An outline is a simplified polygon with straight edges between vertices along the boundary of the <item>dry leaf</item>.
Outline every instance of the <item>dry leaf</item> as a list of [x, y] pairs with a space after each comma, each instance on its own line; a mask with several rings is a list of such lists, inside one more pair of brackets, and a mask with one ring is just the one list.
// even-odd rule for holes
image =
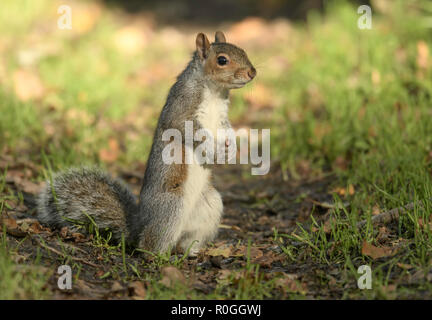
[[22, 237], [27, 235], [27, 233], [22, 230], [18, 225], [15, 219], [14, 219], [10, 217], [3, 217], [1, 220], [2, 226], [3, 224], [6, 228], [6, 232], [11, 235], [19, 237]]
[[142, 282], [138, 281], [132, 281], [134, 282], [130, 283], [128, 287], [130, 291], [130, 293], [133, 297], [133, 299], [140, 300], [140, 299], [144, 299], [146, 296], [146, 291], [144, 286]]
[[232, 253], [231, 247], [229, 246], [225, 246], [221, 247], [218, 247], [209, 249], [206, 253], [210, 256], [222, 256], [226, 258], [230, 257]]
[[379, 206], [378, 205], [374, 205], [372, 209], [372, 215], [377, 215], [381, 213], [381, 210]]
[[272, 251], [270, 251], [264, 254], [264, 255], [253, 260], [253, 263], [259, 264], [261, 267], [266, 268], [270, 268], [272, 267], [272, 263], [275, 262], [283, 260], [283, 256]]
[[398, 261], [397, 266], [400, 267], [402, 269], [409, 270], [413, 268], [413, 266], [409, 264], [399, 263]]
[[353, 195], [355, 193], [355, 189], [353, 185], [350, 184], [347, 188], [338, 187], [332, 190], [332, 192], [338, 193], [339, 195], [344, 196], [349, 195]]
[[62, 227], [60, 231], [60, 236], [63, 238], [67, 238], [68, 236], [68, 227], [66, 226], [64, 227]]
[[84, 235], [80, 233], [72, 233], [72, 237], [74, 238], [74, 242], [78, 243], [81, 242], [86, 242], [86, 240], [85, 235]]
[[112, 292], [116, 292], [124, 290], [124, 287], [119, 283], [121, 282], [115, 281], [114, 282], [112, 285], [111, 290]]
[[[255, 247], [250, 247], [250, 258], [253, 260], [255, 260], [259, 258], [263, 257], [263, 252], [259, 249]], [[249, 251], [247, 247], [243, 247], [241, 252], [245, 257], [246, 259], [248, 256], [248, 251]]]
[[304, 294], [307, 292], [307, 287], [305, 283], [303, 282], [301, 283], [297, 280], [298, 276], [294, 274], [286, 274], [284, 273], [282, 278], [277, 279], [275, 282], [276, 286], [288, 291], [297, 293]]
[[364, 241], [362, 246], [362, 250], [361, 253], [370, 257], [375, 260], [379, 258], [384, 257], [392, 256], [395, 252], [396, 251], [392, 248], [388, 247], [377, 247], [371, 244], [366, 241]]
[[162, 268], [161, 272], [162, 278], [159, 282], [169, 288], [172, 288], [176, 283], [186, 284], [186, 279], [182, 272], [176, 268], [172, 266], [170, 266]]

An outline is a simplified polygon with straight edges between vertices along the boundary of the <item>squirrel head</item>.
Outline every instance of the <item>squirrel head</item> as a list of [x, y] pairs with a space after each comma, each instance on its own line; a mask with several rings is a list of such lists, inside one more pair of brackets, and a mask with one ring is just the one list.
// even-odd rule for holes
[[256, 70], [249, 60], [245, 51], [232, 44], [226, 42], [223, 32], [217, 31], [215, 35], [215, 42], [210, 43], [206, 35], [202, 33], [199, 33], [196, 38], [197, 55], [203, 67], [205, 76], [219, 86], [228, 89], [240, 88], [253, 79], [256, 75]]

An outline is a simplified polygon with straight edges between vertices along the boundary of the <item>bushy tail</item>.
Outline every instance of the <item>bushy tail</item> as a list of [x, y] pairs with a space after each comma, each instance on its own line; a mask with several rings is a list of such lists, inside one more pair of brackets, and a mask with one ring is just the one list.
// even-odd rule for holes
[[51, 181], [48, 181], [43, 190], [38, 197], [37, 201], [38, 219], [43, 223], [53, 227], [59, 228], [67, 226], [73, 230], [77, 230], [77, 224], [86, 224], [94, 222], [100, 230], [109, 229], [112, 233], [114, 239], [120, 240], [122, 233], [128, 238], [129, 222], [131, 221], [131, 217], [137, 213], [138, 209], [137, 201], [135, 197], [125, 184], [118, 180], [114, 179], [107, 174], [95, 168], [75, 168], [54, 175]]

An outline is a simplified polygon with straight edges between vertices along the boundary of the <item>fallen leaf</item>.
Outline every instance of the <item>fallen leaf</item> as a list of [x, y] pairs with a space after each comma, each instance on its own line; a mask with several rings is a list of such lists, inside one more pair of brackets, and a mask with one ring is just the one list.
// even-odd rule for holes
[[185, 284], [186, 284], [186, 279], [182, 272], [176, 268], [172, 266], [170, 266], [162, 268], [161, 272], [162, 278], [159, 282], [169, 288], [171, 288], [178, 283]]
[[413, 268], [413, 266], [409, 264], [399, 263], [398, 261], [397, 266], [400, 267], [402, 269], [409, 270]]
[[119, 283], [121, 282], [115, 281], [114, 282], [112, 285], [111, 290], [112, 292], [116, 292], [124, 290], [124, 287]]
[[370, 257], [375, 260], [379, 258], [384, 257], [392, 256], [395, 252], [396, 251], [392, 248], [388, 247], [377, 247], [371, 244], [366, 241], [364, 241], [362, 246], [362, 250], [361, 253]]
[[268, 252], [264, 254], [264, 255], [253, 260], [253, 263], [258, 264], [263, 268], [271, 268], [273, 263], [278, 261], [282, 261], [283, 260], [283, 256], [272, 251], [268, 251]]
[[62, 227], [60, 231], [60, 236], [63, 238], [67, 238], [68, 236], [68, 227], [66, 226], [64, 227]]
[[140, 300], [145, 298], [146, 296], [146, 290], [143, 283], [139, 281], [133, 281], [133, 282], [129, 284], [128, 288], [133, 299]]
[[232, 270], [223, 269], [218, 272], [217, 279], [221, 280], [225, 280], [229, 278], [233, 272]]
[[81, 242], [85, 242], [87, 241], [85, 235], [76, 232], [71, 234], [74, 239], [74, 242], [78, 243]]
[[372, 215], [377, 215], [381, 213], [381, 210], [379, 206], [378, 205], [374, 205], [372, 209]]
[[103, 269], [98, 269], [95, 274], [95, 277], [99, 277], [98, 278], [102, 277], [105, 273]]
[[263, 252], [259, 249], [255, 247], [250, 247], [250, 249], [249, 251], [247, 247], [244, 247], [241, 252], [247, 259], [249, 253], [252, 260], [255, 260], [259, 258], [263, 257]]
[[231, 247], [229, 246], [223, 246], [225, 247], [220, 247], [212, 248], [207, 251], [207, 254], [210, 256], [222, 256], [226, 258], [230, 257], [232, 253]]
[[288, 291], [297, 293], [304, 294], [307, 292], [307, 287], [305, 283], [304, 282], [300, 283], [297, 279], [298, 279], [298, 276], [294, 274], [286, 274], [284, 273], [282, 277], [277, 279], [274, 284], [284, 290], [288, 290]]
[[4, 225], [6, 228], [6, 232], [11, 235], [19, 237], [22, 237], [27, 235], [27, 233], [22, 230], [18, 225], [15, 219], [14, 219], [10, 217], [4, 217], [1, 219], [2, 225]]
[[337, 193], [342, 196], [350, 195], [354, 195], [355, 191], [355, 189], [353, 185], [351, 183], [347, 188], [339, 187], [336, 188], [332, 190], [332, 192]]

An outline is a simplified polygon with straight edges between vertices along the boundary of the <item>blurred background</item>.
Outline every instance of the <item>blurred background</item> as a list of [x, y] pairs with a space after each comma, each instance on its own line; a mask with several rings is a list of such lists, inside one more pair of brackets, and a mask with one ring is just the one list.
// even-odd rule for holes
[[[216, 30], [223, 30], [228, 41], [244, 48], [259, 74], [250, 84], [231, 93], [230, 119], [234, 128], [271, 128], [271, 168], [269, 175], [251, 177], [249, 167], [241, 166], [216, 167], [215, 182], [225, 201], [225, 211], [218, 239], [244, 245], [252, 237], [255, 253], [270, 246], [263, 259], [254, 261], [267, 270], [257, 277], [253, 268], [224, 282], [219, 276], [220, 265], [199, 271], [205, 284], [219, 288], [211, 298], [259, 299], [273, 297], [291, 297], [291, 292], [300, 292], [305, 297], [306, 284], [312, 288], [308, 297], [430, 297], [432, 266], [432, 199], [432, 2], [424, 0], [373, 0], [369, 1], [327, 0], [149, 1], [127, 0], [0, 0], [0, 217], [27, 215], [32, 210], [23, 203], [23, 193], [36, 194], [51, 172], [82, 164], [98, 165], [123, 178], [138, 192], [159, 114], [169, 90], [190, 59], [195, 47], [196, 33], [204, 31], [211, 40]], [[33, 267], [31, 258], [38, 264], [40, 246], [6, 234], [4, 225], [0, 238], [0, 297], [40, 297], [49, 270], [34, 269], [25, 277], [21, 271], [23, 266]], [[73, 275], [86, 279], [128, 279], [124, 253], [118, 247], [108, 247], [105, 270], [81, 269]], [[408, 204], [411, 209], [395, 223], [377, 227], [367, 224], [362, 230], [356, 222]], [[355, 279], [358, 275], [355, 267], [374, 262], [374, 290], [358, 290]], [[149, 286], [147, 263], [139, 257], [133, 256], [146, 279], [146, 290], [159, 286], [159, 266], [152, 266], [154, 281]], [[359, 5], [369, 5], [372, 10], [372, 29], [359, 29]], [[189, 290], [184, 293], [148, 290], [148, 298], [191, 298]], [[57, 12], [64, 4], [72, 10], [71, 29], [60, 29], [57, 24], [65, 12]], [[287, 273], [275, 296], [273, 290], [274, 280], [261, 280], [280, 276], [281, 269]], [[47, 259], [46, 252], [42, 261], [50, 268], [64, 258]], [[121, 262], [112, 264], [110, 258], [122, 256], [126, 274], [121, 271]], [[291, 234], [292, 226], [307, 227], [298, 236]], [[7, 219], [9, 231], [17, 226], [15, 219]], [[87, 258], [100, 265], [99, 255], [91, 254]], [[57, 278], [51, 277], [51, 289], [57, 290]], [[82, 253], [91, 252], [92, 244], [83, 245]], [[57, 235], [46, 241], [56, 246]], [[301, 279], [300, 289], [293, 279]]]
[[[0, 145], [2, 165], [20, 162], [33, 164], [34, 168], [27, 178], [40, 180], [43, 167], [55, 169], [86, 163], [110, 166], [114, 172], [119, 168], [131, 168], [142, 171], [146, 161], [158, 115], [165, 101], [168, 90], [191, 57], [197, 32], [205, 32], [212, 39], [216, 30], [224, 30], [228, 41], [245, 49], [258, 71], [257, 79], [244, 88], [232, 92], [230, 115], [235, 128], [271, 128], [273, 166], [286, 178], [303, 178], [334, 170], [344, 180], [378, 183], [383, 186], [391, 182], [393, 192], [405, 188], [407, 184], [390, 179], [393, 172], [402, 166], [411, 178], [423, 185], [431, 166], [431, 68], [430, 49], [432, 4], [428, 1], [413, 0], [405, 1], [376, 0], [372, 1], [326, 1], [322, 0], [292, 1], [273, 0], [209, 1], [202, 3], [194, 1], [102, 1], [2, 0], [0, 14]], [[361, 3], [372, 6], [372, 30], [359, 30], [357, 8]], [[61, 5], [69, 5], [72, 11], [72, 29], [58, 29], [57, 23], [62, 14], [57, 11]]]

